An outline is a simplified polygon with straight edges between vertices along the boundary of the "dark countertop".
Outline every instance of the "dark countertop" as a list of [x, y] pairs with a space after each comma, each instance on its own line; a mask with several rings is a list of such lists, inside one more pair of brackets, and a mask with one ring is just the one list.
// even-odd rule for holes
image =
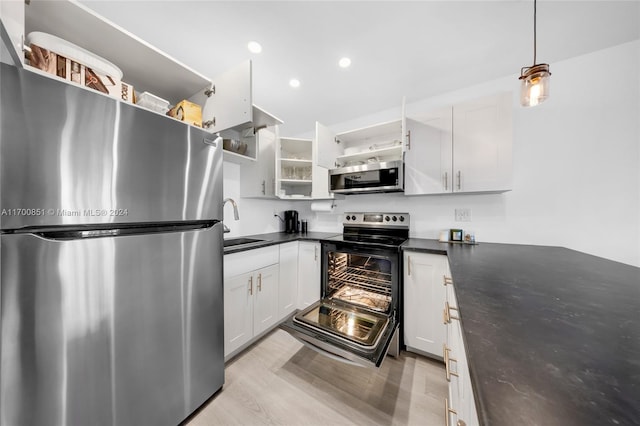
[[494, 426], [509, 425], [640, 425], [640, 269], [568, 249], [556, 247], [482, 243], [475, 246], [443, 243], [411, 238], [402, 248], [448, 255], [456, 292], [472, 382], [481, 424]]
[[[223, 254], [231, 254], [253, 249], [295, 241], [318, 241], [340, 234], [336, 233], [310, 232], [305, 234], [301, 233], [289, 233], [279, 232], [277, 233], [272, 233], [252, 235], [238, 237], [236, 238], [248, 238], [264, 240], [264, 242], [253, 244], [246, 246], [236, 246], [226, 247]], [[227, 239], [234, 239], [235, 237], [230, 237]]]

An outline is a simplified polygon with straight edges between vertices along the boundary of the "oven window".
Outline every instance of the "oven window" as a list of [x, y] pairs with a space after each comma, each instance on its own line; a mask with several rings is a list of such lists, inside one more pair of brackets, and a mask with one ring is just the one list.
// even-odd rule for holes
[[392, 260], [385, 258], [359, 254], [328, 251], [327, 283], [327, 295], [329, 299], [336, 299], [379, 312], [388, 312], [391, 304], [392, 294]]
[[348, 341], [366, 348], [372, 347], [377, 345], [389, 320], [388, 317], [382, 314], [367, 312], [355, 307], [351, 307], [331, 302], [322, 302], [317, 305], [309, 309], [301, 315], [295, 315], [294, 321], [301, 322], [318, 329], [322, 331], [328, 332]]

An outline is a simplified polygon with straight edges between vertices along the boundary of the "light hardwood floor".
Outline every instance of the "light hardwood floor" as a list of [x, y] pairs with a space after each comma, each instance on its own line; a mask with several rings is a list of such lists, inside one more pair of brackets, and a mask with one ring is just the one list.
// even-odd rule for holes
[[354, 367], [328, 358], [308, 349], [282, 330], [276, 329], [226, 365], [224, 388], [188, 422], [187, 426], [242, 425], [409, 425], [439, 426], [444, 424], [444, 400], [447, 390], [443, 363], [403, 351], [398, 358], [387, 357], [379, 369]]

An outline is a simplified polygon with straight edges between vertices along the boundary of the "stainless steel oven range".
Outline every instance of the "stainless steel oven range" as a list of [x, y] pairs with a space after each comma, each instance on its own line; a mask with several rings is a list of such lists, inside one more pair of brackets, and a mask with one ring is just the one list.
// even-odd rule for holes
[[336, 359], [361, 366], [379, 367], [387, 353], [397, 355], [399, 349], [398, 334], [399, 324], [400, 246], [409, 236], [409, 213], [346, 213], [343, 222], [343, 234], [322, 241], [322, 283], [321, 300], [303, 310], [294, 313], [281, 327], [310, 348]]

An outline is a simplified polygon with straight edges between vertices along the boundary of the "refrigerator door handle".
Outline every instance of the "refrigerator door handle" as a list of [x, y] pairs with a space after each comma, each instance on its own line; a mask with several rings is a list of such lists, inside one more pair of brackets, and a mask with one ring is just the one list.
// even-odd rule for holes
[[201, 220], [197, 221], [154, 223], [110, 224], [103, 224], [63, 227], [63, 226], [44, 228], [23, 228], [9, 233], [18, 234], [32, 234], [44, 239], [50, 240], [63, 241], [91, 238], [111, 237], [141, 235], [160, 233], [194, 231], [208, 229], [221, 222], [218, 220]]
[[218, 135], [214, 140], [203, 138], [203, 143], [210, 146], [217, 147], [221, 144], [223, 140], [221, 136]]

